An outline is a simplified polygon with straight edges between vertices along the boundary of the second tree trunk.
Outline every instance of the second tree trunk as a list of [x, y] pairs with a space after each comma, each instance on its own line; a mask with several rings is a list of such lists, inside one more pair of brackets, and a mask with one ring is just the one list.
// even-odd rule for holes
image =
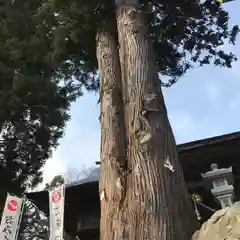
[[117, 232], [121, 227], [118, 220], [120, 211], [119, 210], [123, 197], [122, 189], [124, 185], [123, 179], [125, 166], [126, 159], [125, 152], [126, 144], [123, 107], [121, 88], [121, 75], [119, 58], [117, 48], [117, 42], [114, 29], [111, 32], [111, 28], [104, 28], [98, 32], [96, 40], [97, 40], [97, 55], [100, 78], [100, 107], [101, 114], [100, 118], [101, 122], [101, 166], [99, 188], [101, 207], [100, 232], [100, 239], [105, 240], [114, 240], [116, 235], [115, 231]]

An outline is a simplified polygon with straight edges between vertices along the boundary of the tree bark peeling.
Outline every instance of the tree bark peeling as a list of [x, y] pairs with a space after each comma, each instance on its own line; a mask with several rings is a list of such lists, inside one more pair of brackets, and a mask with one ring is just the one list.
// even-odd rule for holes
[[[181, 168], [178, 159], [175, 142], [171, 127], [168, 120], [166, 108], [161, 90], [157, 87], [156, 68], [152, 45], [149, 39], [147, 25], [145, 21], [143, 13], [132, 7], [122, 6], [118, 6], [118, 14], [117, 18], [119, 43], [120, 47], [119, 51], [122, 75], [122, 87], [124, 103], [126, 134], [128, 141], [128, 167], [132, 169], [138, 169], [138, 174], [134, 171], [130, 171], [127, 176], [126, 197], [124, 206], [119, 213], [121, 215], [127, 215], [125, 226], [123, 239], [134, 240], [144, 240], [148, 239], [155, 240], [186, 240], [191, 238], [197, 224], [189, 197], [186, 188]], [[172, 164], [174, 171], [170, 171], [166, 166], [166, 159]], [[181, 219], [184, 215], [184, 221]], [[145, 137], [145, 141], [141, 140]]]

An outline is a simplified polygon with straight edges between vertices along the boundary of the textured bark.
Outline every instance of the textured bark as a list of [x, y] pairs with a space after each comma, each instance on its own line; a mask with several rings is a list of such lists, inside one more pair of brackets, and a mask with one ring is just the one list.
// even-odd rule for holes
[[[120, 49], [120, 57], [122, 76], [122, 84], [124, 103], [126, 129], [126, 133], [128, 141], [128, 147], [127, 172], [124, 176], [126, 184], [123, 190], [125, 193], [122, 207], [119, 210], [119, 218], [121, 223], [114, 231], [114, 238], [105, 238], [103, 239], [150, 240], [185, 240], [190, 239], [192, 234], [195, 230], [197, 224], [189, 197], [186, 188], [181, 168], [178, 159], [175, 141], [169, 121], [161, 89], [156, 76], [156, 67], [152, 45], [149, 39], [147, 25], [144, 18], [144, 14], [132, 6], [123, 6], [119, 5], [117, 18]], [[174, 171], [170, 171], [172, 166]]]
[[101, 204], [100, 236], [100, 239], [109, 240], [114, 238], [114, 224], [116, 224], [119, 214], [119, 207], [123, 198], [122, 191], [124, 184], [121, 176], [124, 176], [125, 162], [126, 162], [125, 153], [125, 137], [124, 120], [123, 105], [121, 93], [121, 75], [119, 58], [118, 54], [116, 37], [109, 30], [105, 31], [99, 31], [97, 38], [97, 56], [99, 68], [101, 85], [100, 87], [101, 127], [101, 165], [99, 189]]

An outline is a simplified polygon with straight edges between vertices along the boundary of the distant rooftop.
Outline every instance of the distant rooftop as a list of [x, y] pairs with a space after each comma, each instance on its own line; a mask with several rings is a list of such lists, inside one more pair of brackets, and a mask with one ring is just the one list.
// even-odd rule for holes
[[208, 138], [198, 140], [181, 144], [177, 145], [177, 148], [179, 152], [196, 148], [202, 147], [208, 145], [217, 144], [222, 142], [236, 139], [240, 139], [240, 131], [232, 133], [216, 136]]
[[95, 167], [97, 168], [93, 169], [87, 177], [76, 181], [74, 181], [68, 184], [66, 184], [66, 187], [71, 187], [81, 185], [86, 183], [95, 182], [99, 181], [100, 175], [100, 167]]
[[[203, 188], [203, 184], [201, 174], [202, 173], [209, 171], [209, 166], [214, 162], [225, 168], [232, 166], [235, 172], [234, 175], [234, 184], [240, 187], [240, 178], [239, 174], [240, 170], [239, 158], [240, 154], [239, 150], [240, 142], [240, 132], [236, 132], [234, 133], [213, 137], [177, 145], [177, 148], [179, 152], [180, 160], [183, 170], [184, 177], [190, 192], [198, 190], [197, 191], [206, 201], [214, 204], [210, 193]], [[92, 170], [88, 176], [68, 184], [66, 184], [66, 205], [68, 210], [66, 212], [68, 215], [69, 219], [72, 219], [76, 211], [76, 206], [79, 206], [79, 200], [81, 203], [78, 211], [82, 212], [82, 204], [89, 204], [92, 200], [92, 206], [99, 206], [98, 183], [100, 175], [100, 168], [98, 167]], [[47, 189], [43, 191], [27, 193], [27, 198], [31, 200], [42, 210], [48, 214], [49, 210], [49, 207], [47, 203], [48, 195]], [[236, 195], [240, 200], [240, 192], [236, 190]], [[71, 220], [68, 227], [73, 227]], [[208, 216], [209, 212], [202, 214]], [[240, 188], [236, 187], [236, 189], [240, 189]]]
[[[202, 147], [209, 145], [211, 145], [221, 143], [227, 141], [236, 139], [240, 139], [240, 131], [238, 132], [236, 132], [218, 136], [203, 139], [185, 143], [177, 145], [177, 148], [180, 153], [185, 151]], [[101, 168], [97, 167], [91, 172], [90, 172], [89, 176], [80, 180], [72, 182], [72, 183], [66, 185], [66, 187], [71, 187], [81, 185], [87, 183], [95, 182], [99, 181], [100, 173], [100, 169]]]

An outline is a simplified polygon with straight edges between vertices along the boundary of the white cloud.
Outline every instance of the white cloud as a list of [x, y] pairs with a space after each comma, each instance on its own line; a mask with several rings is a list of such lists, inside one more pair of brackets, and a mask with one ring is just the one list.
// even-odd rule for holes
[[61, 175], [65, 176], [69, 175], [69, 171], [81, 174], [86, 171], [95, 167], [95, 161], [99, 161], [100, 149], [100, 138], [98, 133], [92, 133], [89, 129], [89, 133], [84, 130], [78, 130], [79, 135], [75, 134], [71, 134], [71, 130], [67, 132], [66, 136], [67, 142], [64, 138], [61, 142], [59, 147], [53, 152], [52, 157], [48, 159], [46, 163], [42, 169], [43, 173], [43, 182], [37, 186], [36, 191], [44, 189], [45, 184], [50, 182], [57, 175]]
[[47, 161], [43, 168], [42, 167], [43, 175], [43, 182], [38, 185], [34, 190], [39, 191], [37, 190], [42, 190], [45, 186], [45, 184], [51, 182], [52, 179], [57, 175], [64, 175], [64, 174], [66, 171], [67, 167], [67, 163], [61, 156], [58, 152], [59, 151], [54, 151], [51, 158], [47, 160]]
[[69, 170], [69, 169], [80, 172], [89, 168], [95, 166], [95, 161], [99, 161], [100, 149], [100, 128], [98, 120], [98, 105], [96, 105], [97, 97], [93, 95], [87, 94], [81, 98], [72, 105], [71, 113], [72, 119], [68, 123], [66, 128], [64, 137], [60, 140], [58, 148], [54, 151], [52, 157], [48, 159], [43, 169], [43, 183], [36, 189], [38, 190], [45, 186], [45, 183], [50, 182], [54, 176], [59, 175], [65, 175]]
[[47, 160], [46, 164], [43, 169], [43, 174], [44, 182], [50, 182], [53, 178], [53, 177], [57, 175], [64, 174], [67, 168], [67, 162], [61, 156], [58, 152], [59, 151], [55, 151], [52, 156], [53, 157]]
[[[60, 144], [59, 148], [57, 149], [58, 155], [60, 155], [63, 160], [63, 162], [67, 162], [67, 166], [71, 168], [76, 168], [81, 169], [84, 165], [84, 169], [85, 168], [92, 166], [95, 162], [99, 160], [100, 148], [100, 130], [98, 126], [94, 127], [95, 122], [93, 121], [85, 122], [77, 119], [73, 119], [69, 124], [67, 128], [66, 133]], [[96, 125], [98, 124], [96, 121]]]
[[[95, 161], [99, 161], [100, 145], [100, 137], [98, 132], [91, 131], [91, 127], [76, 129], [78, 128], [71, 123], [70, 122], [68, 130], [64, 139], [60, 142], [60, 146], [54, 151], [52, 157], [48, 159], [43, 169], [43, 182], [37, 187], [37, 191], [41, 189], [57, 175], [66, 175], [69, 170], [77, 172], [79, 171], [79, 173], [95, 166]], [[70, 131], [74, 129], [76, 130], [74, 132]]]

